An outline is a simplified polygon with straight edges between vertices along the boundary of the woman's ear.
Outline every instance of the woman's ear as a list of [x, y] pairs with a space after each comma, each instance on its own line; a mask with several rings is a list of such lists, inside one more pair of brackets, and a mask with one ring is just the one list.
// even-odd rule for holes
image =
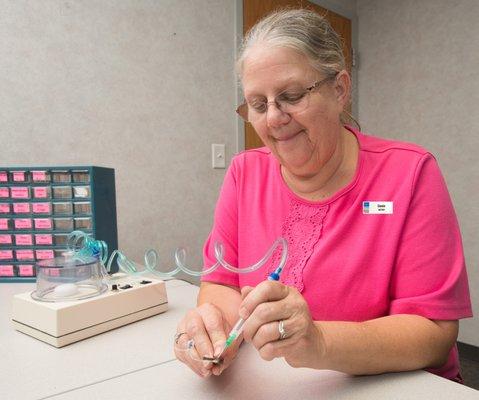
[[348, 103], [350, 99], [351, 87], [351, 81], [349, 73], [344, 69], [337, 74], [334, 87], [336, 99], [341, 108], [345, 108]]

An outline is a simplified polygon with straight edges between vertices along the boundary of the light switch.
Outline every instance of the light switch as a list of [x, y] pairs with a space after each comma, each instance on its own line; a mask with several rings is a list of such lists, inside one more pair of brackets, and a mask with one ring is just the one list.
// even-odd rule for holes
[[215, 168], [224, 168], [226, 167], [225, 156], [225, 144], [212, 144], [212, 167]]

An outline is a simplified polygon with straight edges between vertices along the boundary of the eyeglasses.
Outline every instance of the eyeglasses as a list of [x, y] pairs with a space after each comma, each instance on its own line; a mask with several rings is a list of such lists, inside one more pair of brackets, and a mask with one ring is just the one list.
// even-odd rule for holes
[[275, 104], [278, 109], [285, 113], [292, 114], [298, 113], [304, 111], [309, 105], [310, 94], [311, 94], [313, 90], [317, 89], [327, 82], [336, 78], [336, 74], [316, 82], [311, 86], [302, 90], [287, 90], [281, 93], [271, 102], [255, 100], [250, 104], [246, 102], [246, 101], [237, 108], [236, 111], [246, 122], [255, 122], [263, 118], [266, 114], [270, 104]]

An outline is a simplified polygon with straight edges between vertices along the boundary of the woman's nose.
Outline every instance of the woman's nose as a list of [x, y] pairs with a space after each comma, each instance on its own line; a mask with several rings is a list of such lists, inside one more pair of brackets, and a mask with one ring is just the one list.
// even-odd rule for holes
[[269, 127], [277, 127], [286, 124], [291, 120], [291, 116], [283, 111], [281, 109], [275, 101], [266, 103], [267, 109], [266, 113], [267, 125]]

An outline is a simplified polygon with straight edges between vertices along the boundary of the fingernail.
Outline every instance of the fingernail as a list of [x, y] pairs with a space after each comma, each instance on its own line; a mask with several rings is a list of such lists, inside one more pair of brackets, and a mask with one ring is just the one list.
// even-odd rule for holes
[[217, 357], [223, 350], [223, 346], [219, 345], [215, 347], [214, 353], [214, 357]]
[[239, 315], [242, 319], [246, 319], [248, 316], [248, 312], [246, 308], [245, 307], [241, 307], [239, 310]]

